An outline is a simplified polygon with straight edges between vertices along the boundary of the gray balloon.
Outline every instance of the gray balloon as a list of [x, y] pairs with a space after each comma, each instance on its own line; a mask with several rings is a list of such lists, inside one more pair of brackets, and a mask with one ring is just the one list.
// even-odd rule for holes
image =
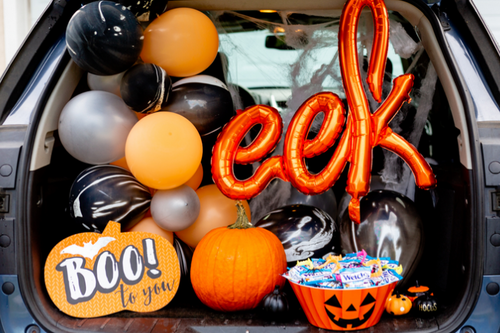
[[360, 200], [361, 216], [361, 221], [359, 225], [351, 221], [347, 209], [340, 222], [341, 246], [344, 253], [358, 252], [364, 249], [368, 255], [375, 257], [388, 257], [399, 262], [403, 267], [403, 279], [399, 284], [404, 284], [415, 270], [422, 255], [424, 237], [422, 220], [413, 201], [398, 192], [386, 190], [376, 190], [369, 193]]
[[125, 72], [123, 72], [113, 75], [102, 76], [93, 74], [89, 72], [87, 75], [87, 81], [88, 85], [91, 90], [106, 91], [114, 94], [121, 98], [120, 87], [121, 81], [123, 77]]
[[174, 189], [157, 191], [154, 195], [151, 204], [151, 215], [158, 226], [165, 230], [174, 232], [184, 230], [193, 224], [199, 215], [200, 209], [200, 201], [195, 191], [190, 187], [186, 185], [183, 185]]
[[64, 147], [72, 156], [81, 161], [90, 164], [106, 164], [117, 160], [125, 156], [125, 145], [128, 134], [138, 120], [136, 116], [119, 97], [111, 93], [102, 91], [89, 91], [78, 95], [70, 100], [65, 106], [60, 115], [58, 128], [61, 141]]

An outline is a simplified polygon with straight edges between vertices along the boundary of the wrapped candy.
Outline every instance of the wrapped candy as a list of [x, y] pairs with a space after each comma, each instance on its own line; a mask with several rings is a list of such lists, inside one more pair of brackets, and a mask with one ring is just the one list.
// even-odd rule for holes
[[323, 259], [309, 259], [298, 262], [296, 266], [288, 270], [283, 276], [293, 282], [302, 285], [330, 289], [351, 289], [370, 288], [376, 286], [381, 286], [402, 280], [402, 266], [396, 261], [389, 258], [372, 258], [363, 250], [356, 253], [347, 254], [344, 258], [337, 256], [330, 255]]

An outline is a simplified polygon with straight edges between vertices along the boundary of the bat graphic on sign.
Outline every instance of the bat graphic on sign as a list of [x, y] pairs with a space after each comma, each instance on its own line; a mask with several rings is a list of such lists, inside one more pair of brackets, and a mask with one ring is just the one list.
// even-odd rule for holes
[[84, 242], [83, 246], [78, 246], [80, 245], [73, 244], [65, 248], [61, 252], [61, 254], [69, 254], [80, 255], [88, 258], [92, 260], [97, 253], [104, 247], [108, 244], [116, 239], [112, 237], [100, 237], [93, 245], [91, 241], [87, 243]]

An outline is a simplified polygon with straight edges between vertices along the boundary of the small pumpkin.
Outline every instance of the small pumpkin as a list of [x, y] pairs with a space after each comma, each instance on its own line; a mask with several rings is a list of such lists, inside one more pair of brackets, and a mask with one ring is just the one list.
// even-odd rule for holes
[[234, 311], [252, 309], [258, 306], [263, 297], [272, 291], [276, 285], [283, 286], [285, 281], [282, 275], [286, 270], [286, 256], [280, 240], [272, 233], [266, 229], [254, 227], [249, 221], [241, 202], [237, 202], [238, 217], [235, 223], [227, 227], [216, 228], [203, 237], [197, 246], [193, 256], [191, 268], [191, 280], [195, 293], [203, 303], [213, 309], [221, 311]]
[[396, 291], [396, 295], [392, 295], [387, 299], [386, 306], [386, 310], [389, 314], [397, 316], [406, 314], [410, 311], [412, 307], [412, 303], [410, 299], [406, 296], [404, 295], [400, 295], [400, 293]]
[[287, 298], [286, 293], [280, 291], [280, 286], [276, 285], [274, 290], [272, 293], [268, 294], [263, 298], [261, 303], [262, 305], [262, 309], [265, 315], [271, 318], [276, 319], [282, 319], [288, 312], [289, 308], [289, 304]]
[[426, 286], [420, 286], [418, 280], [416, 280], [416, 285], [408, 289], [408, 298], [413, 302], [419, 297], [424, 295], [425, 293], [429, 291], [429, 288]]
[[422, 315], [430, 315], [436, 313], [438, 310], [438, 305], [436, 300], [435, 297], [426, 292], [424, 295], [417, 298], [414, 303], [414, 308], [415, 306], [416, 311]]

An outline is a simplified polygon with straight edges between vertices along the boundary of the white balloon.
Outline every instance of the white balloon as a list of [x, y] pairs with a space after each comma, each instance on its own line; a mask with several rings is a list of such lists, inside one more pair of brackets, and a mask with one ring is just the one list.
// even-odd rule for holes
[[150, 208], [153, 219], [157, 224], [160, 227], [165, 230], [175, 232], [186, 229], [194, 223], [198, 217], [200, 210], [200, 202], [197, 194], [192, 188], [186, 185], [182, 185], [179, 187], [168, 190], [161, 190], [156, 192], [153, 197]]
[[138, 120], [134, 112], [129, 109], [122, 99], [108, 92], [98, 91], [89, 91], [78, 95], [70, 100], [62, 110], [59, 120], [59, 136], [64, 147], [72, 156], [81, 161], [90, 164], [106, 164], [117, 160], [125, 156], [125, 145], [128, 134]]

